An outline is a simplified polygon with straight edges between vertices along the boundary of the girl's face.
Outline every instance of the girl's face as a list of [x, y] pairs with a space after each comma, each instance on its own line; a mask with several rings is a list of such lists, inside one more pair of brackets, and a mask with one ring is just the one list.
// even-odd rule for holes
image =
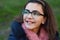
[[41, 5], [36, 3], [28, 3], [26, 6], [26, 7], [23, 13], [23, 20], [26, 27], [26, 28], [31, 29], [33, 29], [38, 28], [42, 23], [43, 25], [45, 20], [43, 10]]

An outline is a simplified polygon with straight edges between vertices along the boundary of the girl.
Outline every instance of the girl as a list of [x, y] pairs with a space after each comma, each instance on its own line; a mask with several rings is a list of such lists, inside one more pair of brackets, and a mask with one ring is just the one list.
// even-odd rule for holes
[[21, 16], [15, 19], [17, 20], [13, 21], [11, 28], [12, 26], [12, 29], [8, 40], [58, 40], [59, 36], [58, 38], [58, 33], [56, 28], [56, 24], [55, 21], [54, 16], [50, 7], [48, 4], [49, 3], [47, 3], [43, 0], [29, 0], [26, 4], [23, 11], [22, 10], [22, 15], [19, 15]]

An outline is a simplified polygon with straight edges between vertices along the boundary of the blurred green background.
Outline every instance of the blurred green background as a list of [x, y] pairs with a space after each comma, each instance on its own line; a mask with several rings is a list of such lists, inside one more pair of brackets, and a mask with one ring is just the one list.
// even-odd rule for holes
[[[22, 10], [22, 9], [27, 1], [28, 0], [0, 0], [0, 40], [7, 40], [10, 30], [10, 22], [13, 20], [14, 16], [20, 15], [20, 14]], [[48, 2], [53, 10], [56, 20], [58, 28], [59, 34], [60, 32], [60, 0], [44, 0]]]

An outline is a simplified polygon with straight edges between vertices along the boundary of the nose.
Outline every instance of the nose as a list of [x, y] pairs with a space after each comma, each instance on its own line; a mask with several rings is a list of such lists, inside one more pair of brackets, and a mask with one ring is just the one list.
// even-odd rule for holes
[[32, 17], [33, 19], [32, 14], [28, 14], [27, 17], [28, 19], [32, 19]]

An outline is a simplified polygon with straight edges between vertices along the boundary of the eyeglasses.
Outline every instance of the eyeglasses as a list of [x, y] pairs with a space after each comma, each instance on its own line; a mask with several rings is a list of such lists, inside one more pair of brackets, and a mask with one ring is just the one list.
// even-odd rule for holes
[[31, 12], [27, 9], [26, 9], [22, 11], [22, 14], [25, 15], [29, 15], [30, 14], [34, 17], [35, 17], [38, 16], [36, 17], [40, 16], [44, 16], [44, 14], [42, 14], [36, 10], [34, 10]]

